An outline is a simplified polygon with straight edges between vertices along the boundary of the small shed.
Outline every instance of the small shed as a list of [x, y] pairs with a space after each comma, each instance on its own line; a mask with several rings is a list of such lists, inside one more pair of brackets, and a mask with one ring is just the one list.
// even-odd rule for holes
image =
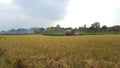
[[74, 36], [75, 35], [75, 31], [73, 29], [69, 30], [71, 29], [65, 31], [65, 33], [66, 36]]

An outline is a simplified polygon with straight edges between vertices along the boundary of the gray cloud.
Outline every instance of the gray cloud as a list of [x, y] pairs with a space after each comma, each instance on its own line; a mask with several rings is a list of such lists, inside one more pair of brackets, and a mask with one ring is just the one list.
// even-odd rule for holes
[[[1, 3], [0, 6], [0, 23], [2, 27], [0, 27], [1, 30], [3, 27], [8, 29], [13, 28], [19, 27], [17, 28], [24, 27], [22, 28], [27, 27], [36, 27], [40, 26], [41, 28], [41, 26], [46, 27], [44, 26], [49, 26], [55, 21], [57, 21], [63, 19], [64, 15], [65, 17], [67, 4], [69, 1], [70, 0], [12, 0], [12, 5], [5, 4]], [[7, 27], [8, 26], [10, 27]]]

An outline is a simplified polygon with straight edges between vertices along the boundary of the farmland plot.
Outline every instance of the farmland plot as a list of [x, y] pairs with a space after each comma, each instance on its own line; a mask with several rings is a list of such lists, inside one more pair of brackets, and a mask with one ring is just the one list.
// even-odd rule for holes
[[51, 36], [33, 35], [2, 35], [4, 36], [0, 36], [0, 68], [120, 68], [120, 35], [95, 35], [77, 36]]

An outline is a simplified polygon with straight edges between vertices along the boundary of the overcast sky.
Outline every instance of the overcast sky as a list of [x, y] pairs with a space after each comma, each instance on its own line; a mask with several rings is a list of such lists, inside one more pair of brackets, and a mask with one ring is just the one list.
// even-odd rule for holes
[[103, 25], [111, 26], [116, 25], [120, 25], [120, 0], [72, 0], [69, 2], [69, 6], [67, 8], [67, 14], [64, 18], [64, 20], [59, 21], [55, 22], [57, 23], [55, 24], [60, 23], [61, 26], [68, 27], [70, 26], [75, 27], [84, 26], [85, 24], [89, 27], [90, 25], [96, 21], [100, 22], [102, 26]]
[[53, 26], [57, 24], [59, 24], [64, 27], [76, 27], [83, 26], [85, 23], [88, 27], [89, 26], [96, 21], [100, 22], [102, 26], [103, 25], [111, 26], [114, 25], [120, 25], [120, 0], [0, 0], [0, 30], [7, 30], [13, 28], [22, 28], [39, 27], [44, 27]]
[[55, 21], [59, 21], [64, 19], [64, 17], [66, 14], [66, 8], [69, 1], [70, 0], [0, 0], [0, 30], [15, 28], [23, 28], [38, 27], [45, 27], [52, 26]]

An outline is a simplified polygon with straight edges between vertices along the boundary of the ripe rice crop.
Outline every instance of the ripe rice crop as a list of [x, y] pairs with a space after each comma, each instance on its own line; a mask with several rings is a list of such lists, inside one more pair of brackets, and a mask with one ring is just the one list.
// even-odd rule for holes
[[120, 35], [95, 35], [77, 36], [51, 36], [33, 35], [3, 35], [1, 36], [0, 37], [0, 68], [120, 68]]

